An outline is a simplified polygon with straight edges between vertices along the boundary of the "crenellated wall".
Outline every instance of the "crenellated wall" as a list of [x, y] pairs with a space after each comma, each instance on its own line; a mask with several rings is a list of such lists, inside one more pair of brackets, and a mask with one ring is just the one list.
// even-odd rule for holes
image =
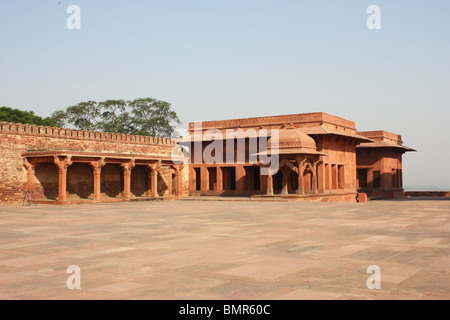
[[0, 122], [0, 132], [5, 133], [36, 136], [43, 137], [54, 137], [64, 139], [71, 139], [104, 142], [124, 142], [132, 144], [159, 145], [167, 145], [172, 146], [176, 143], [173, 139], [166, 138], [134, 135], [115, 133], [81, 130], [41, 126], [35, 125]]

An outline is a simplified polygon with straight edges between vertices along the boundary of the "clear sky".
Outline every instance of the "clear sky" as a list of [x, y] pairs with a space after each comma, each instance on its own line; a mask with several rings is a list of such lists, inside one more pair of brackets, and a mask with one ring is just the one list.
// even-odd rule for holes
[[[405, 186], [410, 189], [437, 187], [450, 190], [450, 141], [450, 0], [369, 0], [202, 0], [160, 0], [156, 1], [118, 0], [63, 1], [55, 0], [0, 0], [0, 105], [33, 111], [44, 116], [82, 101], [152, 97], [170, 102], [185, 126], [191, 121], [235, 118], [322, 111], [355, 121], [360, 131], [382, 129], [401, 134], [405, 144], [420, 151], [404, 155]], [[368, 5], [378, 5], [381, 10], [381, 30], [369, 30], [366, 25]], [[66, 25], [68, 6], [73, 4], [80, 6], [81, 30], [69, 30]]]

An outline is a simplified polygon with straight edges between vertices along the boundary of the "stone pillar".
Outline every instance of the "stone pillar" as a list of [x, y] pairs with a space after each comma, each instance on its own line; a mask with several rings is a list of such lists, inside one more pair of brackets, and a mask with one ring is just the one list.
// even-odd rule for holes
[[33, 192], [35, 191], [35, 182], [34, 184], [35, 178], [35, 164], [33, 164], [29, 163], [27, 159], [24, 157], [23, 159], [24, 165], [27, 171], [27, 186], [26, 191]]
[[71, 156], [68, 156], [63, 159], [65, 160], [60, 160], [58, 156], [54, 156], [54, 163], [58, 168], [58, 201], [61, 202], [66, 202], [67, 200], [67, 170], [69, 166], [73, 163], [71, 160]]
[[317, 180], [317, 166], [318, 162], [317, 161], [313, 163], [312, 168], [312, 184], [311, 189], [312, 193], [316, 194], [318, 193]]
[[325, 170], [325, 165], [323, 161], [320, 161], [318, 164], [318, 168], [317, 172], [318, 176], [318, 193], [322, 193], [321, 194], [325, 193], [325, 175], [326, 177]]
[[182, 195], [182, 174], [181, 169], [182, 171], [182, 166], [180, 165], [175, 165], [174, 168], [175, 172], [175, 176], [176, 186], [175, 185], [176, 190], [175, 194], [177, 197], [181, 197]]
[[222, 191], [223, 191], [223, 175], [222, 168], [218, 166], [217, 167], [217, 190]]
[[151, 165], [149, 165], [144, 169], [146, 170], [147, 178], [147, 188], [145, 194], [147, 197], [151, 197], [152, 184], [151, 179], [151, 171], [152, 173]]
[[304, 195], [303, 176], [304, 172], [304, 161], [299, 161], [298, 164], [298, 185], [297, 194], [302, 195]]
[[262, 195], [267, 189], [267, 178], [262, 173], [262, 166], [258, 167], [260, 168], [259, 172], [260, 176], [260, 189]]
[[158, 165], [159, 164], [151, 164], [153, 165], [149, 165], [150, 173], [150, 196], [154, 198], [158, 197], [158, 192], [157, 187], [158, 189], [157, 183]]
[[124, 183], [124, 187], [123, 198], [128, 202], [131, 198], [131, 171], [132, 169], [135, 165], [134, 160], [132, 160], [126, 163], [122, 163], [121, 166], [123, 170]]
[[288, 187], [288, 176], [287, 167], [284, 167], [280, 169], [282, 176], [282, 189], [281, 194], [286, 195], [288, 195], [289, 192]]
[[403, 189], [403, 175], [402, 170], [400, 167], [398, 176], [399, 178], [399, 187]]
[[196, 174], [195, 170], [192, 166], [192, 164], [190, 164], [189, 167], [189, 192], [196, 191]]
[[274, 195], [273, 184], [273, 174], [272, 170], [269, 169], [268, 171], [267, 180], [267, 195]]
[[246, 186], [246, 179], [245, 170], [243, 165], [236, 165], [235, 169], [236, 175], [235, 177], [236, 181], [236, 190], [243, 191], [247, 189]]
[[169, 171], [169, 178], [167, 182], [167, 186], [168, 196], [172, 196], [172, 185], [173, 187], [172, 180], [172, 169], [167, 170]]
[[335, 188], [331, 188], [337, 190], [339, 189], [339, 178], [338, 165], [336, 164], [334, 165], [332, 165], [332, 177], [333, 183], [332, 181], [332, 186], [335, 186]]
[[200, 169], [200, 176], [201, 180], [200, 184], [201, 188], [201, 191], [205, 191], [209, 190], [209, 181], [208, 176], [209, 176], [207, 168], [205, 165], [202, 165]]
[[104, 165], [105, 165], [104, 158], [101, 158], [100, 160], [89, 163], [93, 170], [94, 184], [94, 200], [97, 201], [101, 201], [101, 170]]

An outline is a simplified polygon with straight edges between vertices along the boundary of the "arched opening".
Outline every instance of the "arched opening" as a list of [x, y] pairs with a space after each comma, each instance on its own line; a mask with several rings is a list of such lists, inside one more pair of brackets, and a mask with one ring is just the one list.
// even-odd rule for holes
[[87, 164], [83, 163], [73, 163], [67, 170], [67, 199], [93, 199], [93, 192], [94, 188], [93, 181], [93, 171], [91, 167]]
[[276, 194], [280, 194], [282, 190], [282, 187], [283, 179], [281, 170], [278, 170], [276, 174], [273, 175], [273, 185], [274, 193]]
[[142, 166], [135, 166], [131, 171], [131, 191], [132, 197], [141, 197], [145, 196], [145, 194], [148, 188], [148, 182], [147, 173], [144, 167]]
[[171, 170], [170, 176], [171, 178], [171, 195], [176, 195], [176, 175], [174, 171], [175, 170]]
[[310, 193], [312, 192], [313, 178], [313, 174], [310, 166], [307, 166], [304, 171], [303, 176], [303, 189], [305, 193]]
[[107, 164], [102, 168], [101, 177], [101, 191], [102, 195], [104, 195], [108, 197], [113, 198], [119, 197], [123, 190], [123, 175], [122, 170], [118, 164]]
[[58, 176], [58, 168], [52, 163], [41, 163], [36, 166], [35, 171], [35, 176], [37, 181], [35, 189], [36, 198], [38, 199], [57, 200], [58, 194], [59, 177]]
[[157, 179], [158, 190], [158, 194], [159, 196], [163, 196], [167, 194], [169, 191], [169, 186], [168, 184], [163, 177], [160, 172], [158, 172]]

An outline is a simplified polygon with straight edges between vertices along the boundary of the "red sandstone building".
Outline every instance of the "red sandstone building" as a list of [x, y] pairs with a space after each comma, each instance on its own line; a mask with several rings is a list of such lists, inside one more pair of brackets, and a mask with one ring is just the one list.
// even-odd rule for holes
[[[355, 201], [358, 192], [364, 192], [375, 198], [398, 197], [403, 194], [402, 179], [402, 153], [413, 150], [402, 145], [401, 137], [384, 131], [364, 132], [357, 132], [354, 122], [324, 113], [307, 113], [290, 115], [202, 122], [200, 135], [195, 129], [195, 123], [191, 123], [189, 129], [190, 137], [181, 142], [190, 148], [189, 189], [191, 195], [243, 195], [257, 197], [279, 197], [297, 199], [331, 201]], [[245, 132], [273, 131], [278, 130], [277, 154], [280, 162], [271, 175], [262, 175], [261, 172], [265, 165], [259, 161], [249, 161], [252, 153], [248, 146], [252, 135], [245, 136]], [[216, 148], [223, 152], [222, 161], [213, 164], [195, 160], [195, 152], [209, 153], [211, 144], [219, 138], [205, 137], [206, 132], [216, 130], [223, 146]], [[245, 156], [241, 162], [236, 158], [239, 138], [245, 146]], [[272, 136], [267, 133], [267, 150], [258, 150], [257, 155], [271, 154]], [[226, 130], [241, 130], [244, 134], [240, 137], [227, 137]], [[236, 157], [232, 163], [224, 160], [230, 152]], [[201, 147], [194, 147], [200, 142]]]
[[[0, 123], [0, 203], [21, 203], [26, 191], [33, 191], [39, 203], [65, 203], [139, 200], [196, 195], [209, 195], [267, 197], [282, 197], [303, 200], [342, 201], [355, 201], [358, 192], [363, 192], [374, 198], [391, 198], [403, 195], [402, 178], [402, 154], [412, 149], [403, 146], [399, 135], [381, 131], [357, 132], [354, 122], [324, 113], [309, 113], [290, 115], [203, 122], [200, 135], [194, 131], [194, 122], [189, 125], [190, 136], [180, 140], [179, 144], [190, 148], [190, 156], [184, 164], [174, 160], [172, 154], [177, 142], [170, 139], [66, 129], [9, 123]], [[202, 134], [212, 129], [221, 134], [222, 154], [214, 154], [216, 158], [225, 159], [230, 152], [237, 157], [237, 148], [239, 141], [244, 142], [245, 154], [243, 158], [213, 163], [195, 160], [195, 144], [199, 145], [202, 154], [214, 143]], [[256, 152], [249, 147], [251, 131], [266, 142], [268, 148], [259, 148]], [[262, 156], [276, 156], [279, 160], [276, 168], [267, 168], [267, 164], [260, 161]], [[226, 130], [244, 131], [244, 137], [226, 138]], [[277, 139], [271, 134], [278, 130]], [[272, 170], [267, 174], [263, 174], [264, 170]], [[234, 149], [230, 149], [230, 138]]]
[[9, 123], [0, 123], [0, 203], [21, 203], [26, 191], [33, 191], [38, 203], [53, 203], [57, 204], [102, 201], [128, 201], [132, 199], [153, 199], [157, 197], [182, 196], [182, 166], [172, 162], [171, 152], [175, 145], [175, 140], [120, 134], [66, 129]]
[[368, 131], [357, 133], [373, 140], [373, 142], [362, 143], [356, 147], [357, 163], [357, 185], [359, 192], [367, 193], [372, 198], [398, 198], [403, 196], [403, 180], [402, 155], [406, 152], [414, 150], [403, 145], [401, 136], [396, 134], [384, 131]]

